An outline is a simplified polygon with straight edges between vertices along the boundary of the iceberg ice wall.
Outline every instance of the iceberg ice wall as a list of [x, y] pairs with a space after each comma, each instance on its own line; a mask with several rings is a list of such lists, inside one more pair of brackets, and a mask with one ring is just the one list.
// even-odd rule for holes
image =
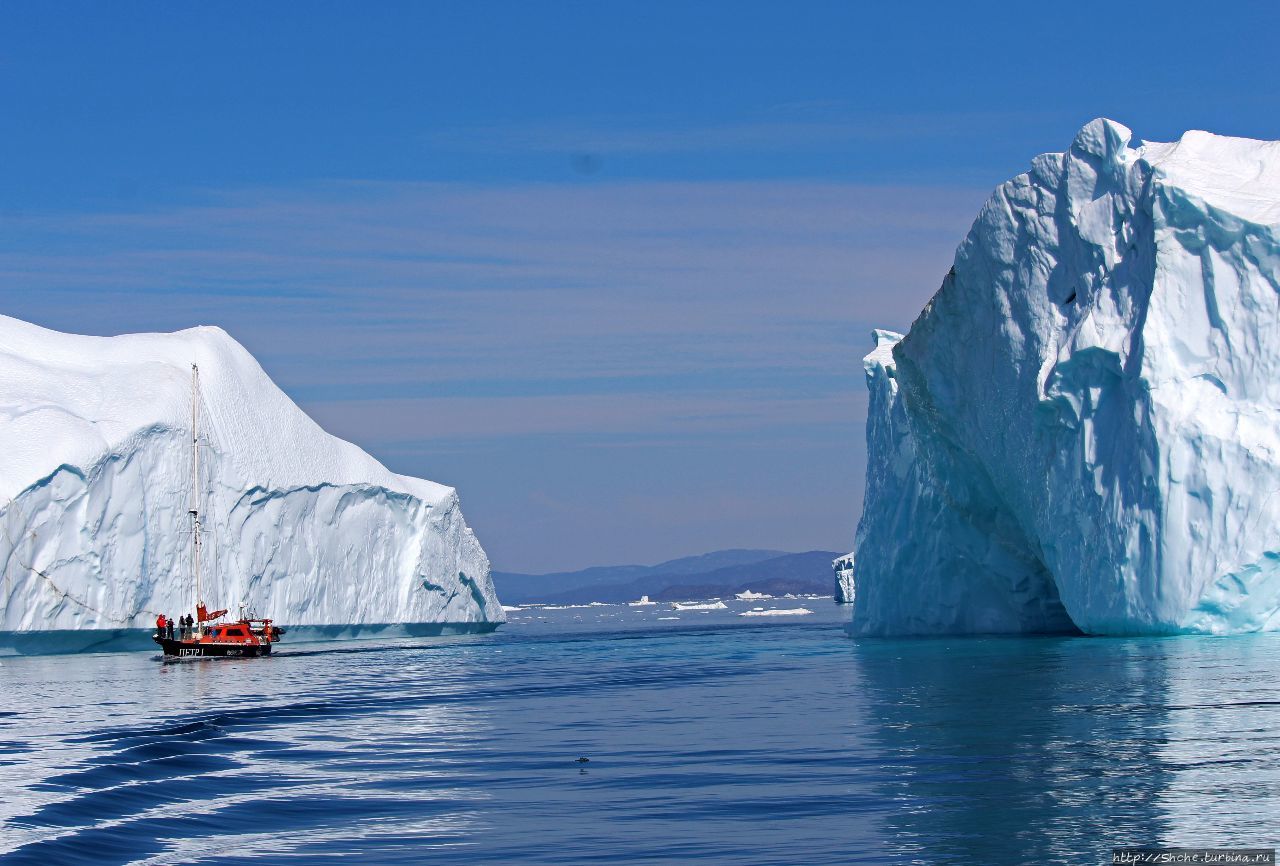
[[326, 434], [278, 389], [248, 352], [218, 328], [103, 338], [66, 335], [0, 316], [0, 567], [0, 631], [148, 628], [160, 611], [173, 615], [192, 610], [193, 590], [189, 551], [191, 364], [201, 367], [202, 498], [206, 524], [203, 593], [211, 607], [248, 608], [286, 625], [353, 625], [383, 623], [483, 624], [503, 621], [485, 553], [464, 520], [453, 488], [392, 473], [356, 446]]
[[858, 535], [854, 631], [865, 634], [1056, 631], [1076, 628], [1089, 633], [1233, 633], [1280, 629], [1280, 144], [1188, 132], [1176, 144], [1134, 143], [1128, 128], [1100, 118], [1081, 129], [1067, 153], [1037, 156], [1030, 171], [1000, 186], [984, 206], [940, 288], [904, 337], [880, 330], [865, 364], [870, 392], [867, 487]]

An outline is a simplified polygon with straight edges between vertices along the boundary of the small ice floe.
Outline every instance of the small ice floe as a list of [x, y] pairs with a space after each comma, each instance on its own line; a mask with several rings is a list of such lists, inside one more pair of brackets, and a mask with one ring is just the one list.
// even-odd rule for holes
[[514, 606], [502, 605], [503, 612], [509, 612], [507, 613], [520, 611], [524, 609], [519, 606]]
[[813, 611], [805, 608], [781, 609], [774, 609], [754, 608], [751, 610], [739, 613], [740, 616], [789, 616], [808, 615], [813, 613]]
[[556, 606], [548, 605], [543, 608], [545, 610], [567, 610], [586, 609], [591, 606], [587, 604], [580, 605], [566, 605]]
[[747, 591], [736, 593], [736, 599], [746, 601], [771, 599], [773, 595], [747, 590]]
[[651, 600], [648, 595], [644, 595], [637, 601], [629, 602], [628, 605], [632, 607], [652, 606], [658, 604]]
[[723, 601], [717, 600], [705, 602], [672, 602], [671, 609], [679, 611], [715, 610], [728, 608]]
[[669, 621], [678, 620], [681, 618], [673, 616], [667, 617], [658, 617], [657, 620], [660, 621]]

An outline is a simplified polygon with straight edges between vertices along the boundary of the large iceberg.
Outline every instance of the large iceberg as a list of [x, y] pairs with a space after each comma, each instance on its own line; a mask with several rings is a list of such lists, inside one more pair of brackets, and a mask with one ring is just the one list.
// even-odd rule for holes
[[[504, 620], [484, 551], [463, 518], [455, 490], [429, 481], [393, 474], [357, 446], [326, 434], [278, 388], [246, 350], [217, 327], [103, 338], [66, 335], [0, 316], [0, 567], [0, 650], [98, 646], [150, 626], [159, 612], [176, 615], [194, 607], [188, 509], [191, 496], [191, 367], [200, 369], [201, 492], [205, 515], [203, 593], [212, 608], [245, 606], [284, 625], [352, 631], [405, 624], [438, 630], [486, 631]], [[83, 637], [69, 643], [48, 637], [50, 630]]]
[[1082, 128], [1067, 152], [1038, 156], [1029, 171], [995, 189], [957, 253], [952, 268], [906, 336], [878, 330], [865, 364], [869, 393], [867, 486], [857, 540], [857, 586], [853, 631], [862, 634], [1079, 631], [1096, 634], [1235, 633], [1280, 629], [1280, 144], [1189, 131], [1176, 143], [1138, 143], [1122, 125], [1100, 118]]

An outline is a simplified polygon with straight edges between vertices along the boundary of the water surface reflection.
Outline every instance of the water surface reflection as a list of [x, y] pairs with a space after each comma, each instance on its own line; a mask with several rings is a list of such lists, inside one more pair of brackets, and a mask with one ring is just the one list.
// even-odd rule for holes
[[270, 659], [161, 664], [148, 654], [6, 659], [0, 673], [0, 860], [8, 863], [324, 863], [350, 856], [367, 863], [600, 863], [706, 862], [718, 864], [1103, 863], [1114, 844], [1271, 845], [1280, 822], [1280, 759], [1275, 671], [1280, 671], [1280, 638], [849, 640], [831, 610], [800, 624], [742, 623], [732, 612], [687, 623], [617, 625], [602, 608], [594, 631], [576, 610], [559, 630], [546, 612], [533, 624], [492, 635], [345, 647], [294, 647]]
[[1112, 846], [1142, 844], [1271, 846], [1280, 820], [1275, 783], [1280, 781], [1273, 672], [1280, 669], [1280, 640], [1264, 637], [1235, 639], [1169, 638], [1154, 639], [1014, 638], [856, 642], [852, 655], [864, 689], [862, 715], [892, 775], [880, 788], [885, 799], [896, 804], [886, 821], [886, 841], [902, 855], [923, 862], [1105, 862]]

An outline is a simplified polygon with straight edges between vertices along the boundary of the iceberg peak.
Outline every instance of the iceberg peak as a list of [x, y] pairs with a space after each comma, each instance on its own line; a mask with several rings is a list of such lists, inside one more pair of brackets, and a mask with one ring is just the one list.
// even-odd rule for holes
[[1073, 150], [1096, 157], [1108, 163], [1117, 161], [1126, 149], [1132, 137], [1132, 132], [1128, 127], [1106, 118], [1096, 118], [1088, 123], [1078, 131], [1072, 145]]

